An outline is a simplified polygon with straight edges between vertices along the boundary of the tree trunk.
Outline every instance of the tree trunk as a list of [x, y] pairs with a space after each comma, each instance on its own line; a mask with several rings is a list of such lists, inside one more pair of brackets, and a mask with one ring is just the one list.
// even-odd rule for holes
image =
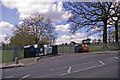
[[35, 38], [35, 44], [38, 44], [39, 39], [37, 38]]
[[103, 49], [108, 48], [107, 45], [107, 20], [105, 20], [104, 23], [103, 36]]
[[115, 23], [115, 42], [118, 42], [118, 25], [119, 24]]

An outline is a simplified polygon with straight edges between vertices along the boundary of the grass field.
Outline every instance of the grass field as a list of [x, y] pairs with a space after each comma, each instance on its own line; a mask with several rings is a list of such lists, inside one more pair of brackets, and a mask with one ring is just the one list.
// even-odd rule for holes
[[96, 45], [92, 46], [93, 45], [89, 46], [89, 50], [90, 52], [101, 51], [103, 51], [114, 50], [118, 50], [118, 46], [116, 45], [108, 45], [108, 49], [102, 49], [103, 46], [101, 45]]
[[[14, 51], [12, 50], [4, 50], [0, 51], [1, 52], [0, 55], [0, 63], [5, 63], [12, 62], [14, 59]], [[24, 50], [20, 50], [19, 53], [19, 59], [23, 59], [24, 57]]]

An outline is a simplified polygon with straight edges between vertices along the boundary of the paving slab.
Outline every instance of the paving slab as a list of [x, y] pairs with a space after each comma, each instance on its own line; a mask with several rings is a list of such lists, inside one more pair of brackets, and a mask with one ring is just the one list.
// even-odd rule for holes
[[15, 64], [15, 62], [11, 62], [2, 64], [0, 64], [0, 68], [3, 69], [8, 68], [21, 67], [22, 67], [34, 64], [38, 61], [37, 60], [41, 58], [42, 57], [35, 57], [31, 58], [27, 58], [20, 60], [19, 60], [18, 64]]

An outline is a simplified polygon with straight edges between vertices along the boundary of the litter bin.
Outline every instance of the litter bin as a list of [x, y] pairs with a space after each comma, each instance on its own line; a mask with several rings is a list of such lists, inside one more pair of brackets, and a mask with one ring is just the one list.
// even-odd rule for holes
[[75, 45], [75, 53], [81, 53], [82, 51], [82, 45]]
[[31, 57], [31, 50], [30, 46], [24, 46], [24, 58], [28, 58]]
[[89, 48], [88, 45], [84, 44], [82, 44], [82, 51], [85, 52], [89, 52]]
[[51, 45], [52, 49], [52, 54], [54, 55], [58, 54], [58, 46], [56, 45]]

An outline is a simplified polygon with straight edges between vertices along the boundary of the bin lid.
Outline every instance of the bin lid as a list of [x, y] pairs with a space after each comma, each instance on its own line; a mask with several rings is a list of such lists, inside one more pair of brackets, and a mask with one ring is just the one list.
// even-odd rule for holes
[[34, 44], [34, 48], [37, 48], [38, 46], [38, 44]]
[[27, 45], [29, 46], [24, 46], [24, 48], [28, 48], [32, 45]]

